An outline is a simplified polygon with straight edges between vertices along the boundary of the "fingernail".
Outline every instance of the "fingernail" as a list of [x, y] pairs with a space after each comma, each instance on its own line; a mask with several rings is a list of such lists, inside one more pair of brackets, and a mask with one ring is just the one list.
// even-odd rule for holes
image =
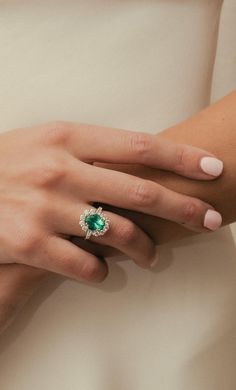
[[151, 263], [150, 266], [150, 268], [153, 268], [158, 264], [159, 260], [159, 254], [156, 252], [154, 259]]
[[222, 172], [223, 170], [223, 162], [220, 160], [216, 158], [212, 157], [203, 157], [200, 162], [201, 169], [207, 174], [218, 177]]
[[204, 220], [204, 227], [205, 227], [213, 231], [217, 230], [221, 225], [222, 223], [222, 218], [221, 214], [216, 211], [210, 209], [206, 212]]

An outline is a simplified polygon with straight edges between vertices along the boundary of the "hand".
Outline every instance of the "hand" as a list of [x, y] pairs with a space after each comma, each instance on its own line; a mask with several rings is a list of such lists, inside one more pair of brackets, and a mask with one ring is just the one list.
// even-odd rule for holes
[[[199, 231], [208, 230], [203, 226], [205, 213], [212, 208], [209, 204], [196, 199], [173, 192], [154, 182], [123, 173], [95, 166], [93, 162], [122, 163], [134, 163], [171, 170], [185, 176], [203, 180], [212, 180], [222, 172], [222, 164], [210, 154], [200, 149], [173, 143], [150, 135], [86, 125], [80, 125], [59, 122], [33, 128], [15, 130], [1, 135], [0, 150], [0, 205], [1, 209], [0, 230], [0, 260], [5, 263], [20, 263], [55, 272], [80, 280], [95, 281], [102, 281], [107, 276], [107, 264], [92, 254], [75, 245], [69, 240], [69, 236], [84, 236], [78, 222], [80, 214], [94, 202], [104, 203], [114, 206], [142, 212], [169, 219], [179, 223], [185, 223], [189, 228]], [[111, 222], [111, 228], [104, 236], [91, 239], [100, 244], [113, 247], [126, 254], [141, 266], [146, 267], [150, 265], [154, 257], [155, 247], [149, 236], [131, 221], [114, 213], [106, 212]], [[201, 167], [210, 169], [211, 175], [204, 173]]]

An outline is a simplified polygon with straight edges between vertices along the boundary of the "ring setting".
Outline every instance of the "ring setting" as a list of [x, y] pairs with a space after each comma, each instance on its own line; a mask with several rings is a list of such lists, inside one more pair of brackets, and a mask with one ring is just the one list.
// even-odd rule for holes
[[97, 237], [100, 236], [104, 235], [109, 229], [109, 219], [105, 216], [103, 212], [102, 207], [99, 207], [96, 209], [93, 208], [89, 210], [87, 208], [80, 217], [80, 221], [79, 223], [83, 231], [87, 232], [86, 233], [85, 239], [89, 239], [92, 235]]

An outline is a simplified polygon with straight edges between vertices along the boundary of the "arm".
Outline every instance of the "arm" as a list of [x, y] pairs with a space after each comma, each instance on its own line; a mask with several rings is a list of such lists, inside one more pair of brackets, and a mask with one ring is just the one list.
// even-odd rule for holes
[[[223, 216], [223, 224], [225, 225], [236, 221], [236, 91], [189, 119], [158, 134], [157, 136], [181, 143], [184, 143], [203, 148], [213, 153], [224, 161], [224, 171], [221, 177], [211, 182], [199, 181], [188, 179], [173, 173], [137, 166], [116, 166], [117, 169], [150, 179], [163, 185], [175, 191], [199, 198], [215, 207]], [[192, 235], [196, 233], [172, 222], [161, 219], [135, 213], [128, 212], [128, 216], [134, 220], [141, 226], [154, 238], [157, 243], [163, 243]], [[115, 211], [127, 215], [126, 211], [116, 209]], [[110, 167], [114, 170], [114, 165]]]
[[[223, 223], [227, 224], [236, 220], [236, 106], [236, 93], [233, 93], [219, 102], [186, 121], [165, 131], [157, 136], [167, 138], [174, 141], [187, 143], [204, 148], [215, 154], [224, 161], [224, 174], [218, 179], [211, 182], [190, 180], [174, 174], [138, 166], [115, 166], [119, 170], [124, 171], [161, 183], [171, 189], [200, 198], [211, 204], [223, 214]], [[0, 333], [9, 321], [32, 294], [48, 272], [21, 265], [6, 265], [0, 267]], [[196, 234], [179, 225], [162, 219], [118, 209], [112, 210], [125, 215], [138, 222], [159, 244]], [[94, 245], [92, 249], [99, 255], [113, 254], [106, 248]], [[114, 170], [114, 165], [107, 166]]]

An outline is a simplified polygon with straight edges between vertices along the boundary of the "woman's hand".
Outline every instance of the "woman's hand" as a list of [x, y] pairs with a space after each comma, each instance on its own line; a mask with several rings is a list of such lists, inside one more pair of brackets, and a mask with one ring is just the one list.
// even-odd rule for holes
[[[236, 148], [236, 135], [235, 131], [236, 115], [235, 109], [236, 99], [236, 93], [234, 93], [185, 122], [163, 132], [157, 136], [169, 138], [173, 142], [178, 142], [190, 143], [199, 147], [208, 149], [212, 152], [220, 156], [224, 161], [224, 175], [218, 180], [214, 182], [205, 183], [187, 179], [171, 173], [167, 173], [138, 166], [121, 166], [120, 170], [124, 169], [131, 174], [140, 176], [166, 186], [173, 190], [184, 193], [190, 196], [200, 197], [208, 202], [212, 203], [222, 212], [224, 224], [230, 223], [236, 220], [236, 204], [235, 200], [236, 194], [236, 156], [235, 152]], [[39, 286], [41, 281], [47, 274], [48, 272], [33, 268], [24, 265], [12, 264], [0, 266], [0, 334], [14, 318], [24, 304]], [[129, 213], [128, 217], [141, 224], [144, 229], [146, 229], [156, 242], [166, 242], [182, 238], [194, 233], [174, 223], [161, 219], [152, 217]], [[103, 256], [106, 256], [107, 247], [100, 247], [104, 251]], [[99, 245], [97, 245], [97, 253], [101, 254]], [[224, 142], [222, 142], [222, 134], [224, 134]], [[199, 129], [198, 133], [195, 129]]]
[[[79, 280], [100, 281], [107, 276], [107, 264], [94, 255], [75, 245], [69, 240], [70, 236], [84, 236], [79, 224], [79, 217], [84, 210], [96, 202], [137, 211], [168, 219], [187, 226], [196, 231], [207, 231], [207, 220], [211, 206], [200, 200], [174, 192], [150, 180], [143, 179], [124, 173], [93, 165], [94, 162], [109, 163], [135, 163], [169, 170], [185, 176], [203, 180], [213, 179], [222, 173], [222, 163], [211, 154], [200, 149], [174, 143], [150, 135], [86, 125], [59, 122], [33, 128], [19, 129], [0, 135], [0, 258], [2, 263], [21, 263], [62, 274]], [[127, 218], [108, 212], [107, 215], [111, 222], [110, 230], [100, 238], [92, 237], [92, 241], [107, 246], [113, 247], [126, 254], [142, 267], [148, 267], [154, 259], [155, 247], [149, 236]], [[216, 217], [219, 226], [221, 221], [218, 213], [212, 212]]]

